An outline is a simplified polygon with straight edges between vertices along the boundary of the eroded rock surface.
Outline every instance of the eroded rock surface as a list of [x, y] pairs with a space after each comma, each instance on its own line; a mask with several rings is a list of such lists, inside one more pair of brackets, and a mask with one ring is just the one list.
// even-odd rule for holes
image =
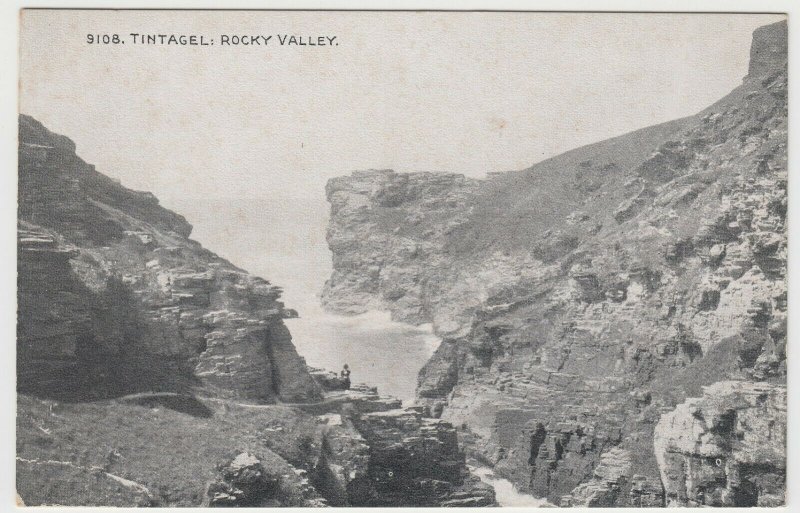
[[493, 174], [483, 181], [447, 174], [366, 171], [330, 180], [327, 190], [332, 212], [328, 236], [335, 268], [323, 291], [326, 307], [346, 314], [382, 307], [404, 322], [431, 323], [443, 342], [419, 376], [418, 397], [437, 416], [464, 429], [466, 450], [523, 490], [558, 504], [625, 505], [663, 505], [662, 476], [652, 448], [654, 427], [662, 415], [715, 382], [733, 380], [785, 384], [786, 310], [787, 109], [786, 28], [781, 22], [755, 31], [749, 73], [739, 88], [697, 115], [641, 130], [566, 153], [519, 172]]
[[655, 429], [654, 443], [668, 505], [681, 506], [777, 506], [785, 503], [786, 450], [786, 387], [759, 382], [723, 381], [704, 388], [702, 397], [689, 399], [674, 410], [662, 416]]
[[192, 228], [183, 217], [161, 207], [153, 194], [128, 190], [76, 156], [74, 142], [51, 132], [33, 118], [22, 115], [19, 128], [18, 331], [18, 388], [22, 392], [74, 400], [144, 391], [202, 391], [206, 394], [258, 402], [317, 400], [322, 394], [308, 372], [304, 361], [297, 353], [282, 319], [292, 314], [279, 300], [281, 289], [232, 265], [188, 238]]
[[348, 392], [336, 391], [322, 404], [302, 408], [317, 414], [322, 426], [316, 461], [310, 476], [315, 488], [334, 506], [496, 506], [494, 490], [469, 473], [464, 452], [458, 444], [458, 432], [452, 424], [429, 416], [425, 407], [404, 407], [395, 399], [378, 395], [376, 391], [362, 385], [354, 385]]
[[452, 424], [440, 420], [425, 417], [421, 408], [406, 408], [358, 415], [353, 421], [369, 447], [369, 463], [365, 479], [355, 480], [351, 483], [350, 504], [360, 506], [490, 506], [495, 504], [494, 491], [468, 472], [463, 452], [459, 448], [456, 431]]
[[[282, 319], [296, 314], [280, 302], [281, 289], [230, 264], [188, 238], [191, 228], [182, 217], [160, 207], [153, 195], [128, 190], [77, 158], [74, 144], [26, 116], [20, 116], [20, 208], [18, 236], [19, 277], [17, 491], [27, 504], [147, 506], [261, 506], [390, 505], [471, 506], [494, 505], [494, 491], [468, 475], [452, 424], [422, 417], [419, 411], [401, 409], [401, 400], [380, 396], [375, 388], [356, 384], [349, 388], [334, 373], [309, 369], [296, 351]], [[269, 406], [276, 401], [292, 406]]]
[[226, 464], [220, 466], [220, 479], [210, 485], [207, 491], [210, 507], [238, 507], [277, 506], [281, 504], [276, 500], [278, 490], [278, 479], [269, 475], [259, 459], [248, 453], [241, 453], [232, 460]]

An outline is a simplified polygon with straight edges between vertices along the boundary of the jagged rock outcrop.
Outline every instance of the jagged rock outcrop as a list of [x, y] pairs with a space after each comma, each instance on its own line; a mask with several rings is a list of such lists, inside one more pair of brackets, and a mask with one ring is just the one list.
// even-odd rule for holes
[[748, 75], [754, 77], [768, 75], [774, 70], [784, 66], [784, 61], [786, 58], [786, 46], [788, 35], [788, 28], [786, 23], [778, 23], [761, 27], [754, 31], [749, 64], [749, 71]]
[[322, 392], [307, 371], [305, 362], [296, 352], [282, 319], [291, 314], [279, 300], [281, 289], [230, 264], [188, 238], [192, 228], [183, 217], [161, 207], [153, 194], [128, 190], [76, 156], [74, 143], [62, 135], [53, 134], [37, 121], [22, 114], [19, 121], [18, 340], [18, 389], [24, 393], [72, 399], [119, 395], [141, 391], [201, 391], [205, 394], [259, 402], [315, 400]]
[[[326, 504], [326, 500], [314, 487], [306, 474], [313, 464], [313, 452], [306, 449], [308, 442], [318, 439], [319, 429], [314, 417], [283, 406], [256, 406], [220, 399], [179, 397], [175, 394], [143, 394], [85, 402], [64, 402], [20, 394], [17, 401], [17, 491], [27, 505], [98, 506], [157, 506], [164, 507], [253, 505], [258, 506], [317, 506]], [[191, 398], [192, 409], [184, 407]]]
[[323, 425], [315, 464], [310, 474], [311, 481], [331, 506], [496, 506], [494, 490], [469, 474], [464, 453], [459, 446], [457, 432], [453, 424], [425, 415], [425, 407], [403, 407], [398, 400], [381, 396], [373, 389], [355, 384], [348, 392], [336, 391], [323, 405], [311, 408]]
[[474, 476], [470, 476], [465, 463], [465, 457], [458, 445], [456, 429], [451, 424], [438, 419], [424, 418], [422, 408], [405, 408], [365, 414], [354, 417], [353, 423], [369, 447], [369, 464], [362, 479], [354, 478], [349, 485], [351, 504], [357, 506], [495, 506], [494, 490]]
[[[308, 369], [314, 379], [324, 391], [333, 391], [346, 390], [350, 388], [349, 378], [347, 379], [334, 372], [323, 369], [315, 368], [312, 367]], [[374, 388], [374, 390], [376, 394], [378, 389]]]
[[[159, 206], [154, 196], [126, 189], [77, 158], [74, 144], [27, 116], [20, 116], [20, 198], [18, 236], [18, 368], [17, 485], [21, 497], [29, 505], [57, 504], [79, 506], [314, 506], [375, 505], [494, 506], [494, 491], [469, 474], [452, 424], [424, 417], [419, 410], [403, 410], [399, 399], [380, 396], [375, 388], [357, 384], [350, 387], [333, 373], [308, 368], [294, 348], [282, 319], [296, 314], [279, 301], [281, 289], [230, 264], [188, 238], [192, 227], [181, 217]], [[253, 403], [293, 402], [292, 407]]]
[[364, 172], [330, 180], [327, 190], [331, 206], [329, 240], [335, 269], [323, 292], [327, 308], [344, 313], [384, 307], [400, 320], [431, 323], [444, 341], [420, 374], [418, 396], [437, 416], [469, 431], [466, 450], [522, 489], [557, 504], [654, 506], [665, 504], [660, 466], [652, 449], [654, 428], [663, 414], [715, 382], [731, 380], [766, 382], [779, 388], [785, 383], [786, 311], [787, 107], [786, 28], [782, 22], [755, 31], [749, 72], [741, 86], [699, 114], [567, 152], [520, 172], [492, 174], [482, 182], [451, 174]]
[[319, 456], [312, 472], [312, 481], [318, 489], [322, 490], [331, 506], [345, 506], [351, 503], [354, 487], [353, 483], [364, 482], [370, 482], [369, 469], [370, 449], [360, 432], [355, 428], [350, 415], [344, 415], [340, 413], [327, 413], [319, 417], [324, 423], [320, 448]]
[[220, 479], [209, 486], [207, 492], [209, 506], [216, 507], [238, 507], [279, 506], [280, 504], [276, 499], [278, 491], [278, 479], [269, 475], [259, 459], [248, 453], [241, 453], [232, 460], [220, 467]]
[[704, 388], [702, 397], [689, 399], [661, 417], [655, 428], [654, 443], [668, 505], [681, 506], [783, 506], [785, 499], [786, 452], [786, 388], [761, 382], [723, 381]]
[[87, 402], [62, 402], [20, 394], [17, 419], [17, 491], [27, 505], [104, 506], [209, 506], [213, 507], [334, 506], [362, 505], [495, 506], [494, 490], [468, 474], [463, 451], [458, 446], [455, 427], [444, 421], [424, 417], [420, 409], [403, 409], [399, 403], [356, 384], [350, 392], [336, 391], [334, 400], [316, 403], [317, 411], [305, 411], [295, 406], [246, 404], [219, 398], [200, 398], [170, 393], [145, 393]]
[[[392, 309], [396, 318], [414, 323], [426, 322], [431, 313], [426, 304], [433, 290], [420, 278], [432, 261], [442, 261], [441, 238], [461, 222], [467, 198], [479, 182], [460, 175], [428, 173], [401, 175], [389, 170], [354, 172], [350, 177], [332, 178], [325, 188], [331, 207], [331, 222], [328, 229], [327, 239], [333, 255], [333, 274], [326, 283], [322, 295], [323, 305], [334, 311], [350, 314], [362, 313], [366, 311]], [[411, 210], [409, 204], [420, 207]]]

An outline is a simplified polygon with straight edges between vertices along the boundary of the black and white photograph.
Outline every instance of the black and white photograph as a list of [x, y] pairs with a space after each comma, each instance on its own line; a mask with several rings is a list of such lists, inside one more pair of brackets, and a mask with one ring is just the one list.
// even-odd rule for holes
[[16, 310], [16, 344], [7, 343], [15, 399], [13, 476], [17, 507], [512, 507], [534, 508], [787, 507], [797, 496], [787, 492], [788, 219], [789, 17], [785, 12], [329, 10], [316, 10], [127, 9], [25, 8], [18, 10], [17, 155], [5, 160], [16, 180]]

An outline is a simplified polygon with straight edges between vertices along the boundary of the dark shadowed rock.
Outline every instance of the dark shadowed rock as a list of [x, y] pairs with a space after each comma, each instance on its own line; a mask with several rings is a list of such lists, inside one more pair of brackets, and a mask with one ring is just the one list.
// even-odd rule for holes
[[66, 137], [52, 133], [30, 116], [19, 117], [18, 338], [18, 389], [22, 392], [74, 401], [147, 391], [208, 394], [257, 402], [316, 400], [322, 396], [319, 388], [307, 371], [305, 362], [296, 352], [282, 318], [291, 315], [279, 300], [282, 289], [239, 269], [188, 238], [192, 228], [183, 217], [161, 207], [153, 194], [134, 191], [99, 173], [75, 154], [75, 145]]
[[470, 476], [465, 464], [465, 458], [458, 445], [456, 429], [445, 421], [423, 417], [421, 409], [408, 408], [371, 413], [356, 417], [353, 421], [369, 448], [368, 479], [351, 484], [350, 504], [357, 506], [490, 506], [495, 505], [494, 491], [474, 476]]
[[788, 28], [786, 20], [766, 26], [760, 27], [754, 31], [750, 55], [749, 71], [748, 76], [755, 77], [772, 74], [777, 69], [784, 65], [787, 58], [788, 40]]

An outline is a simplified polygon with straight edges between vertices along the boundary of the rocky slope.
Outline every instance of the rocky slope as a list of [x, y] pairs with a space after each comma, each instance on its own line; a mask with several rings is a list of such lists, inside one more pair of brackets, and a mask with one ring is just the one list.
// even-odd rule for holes
[[421, 410], [403, 410], [400, 402], [361, 385], [347, 391], [327, 372], [309, 369], [296, 351], [282, 319], [296, 314], [279, 301], [281, 289], [232, 265], [188, 238], [192, 227], [182, 217], [159, 206], [154, 195], [128, 190], [80, 160], [70, 139], [53, 133], [29, 116], [20, 116], [19, 138], [17, 485], [18, 499], [28, 505], [113, 506], [300, 506], [355, 505], [482, 506], [495, 504], [493, 489], [469, 475], [452, 423], [423, 416]]
[[17, 493], [26, 505], [104, 506], [486, 506], [495, 505], [494, 490], [468, 474], [464, 453], [458, 446], [455, 427], [445, 421], [423, 416], [420, 410], [400, 408], [399, 402], [383, 398], [361, 386], [352, 392], [339, 392], [327, 400], [300, 408], [277, 405], [249, 405], [216, 398], [195, 398], [172, 393], [143, 393], [88, 402], [63, 402], [20, 394], [17, 419]]
[[[715, 382], [759, 383], [761, 387], [785, 390], [786, 301], [787, 114], [786, 23], [759, 28], [754, 34], [748, 75], [734, 91], [699, 114], [577, 149], [519, 172], [494, 174], [481, 181], [450, 174], [366, 171], [330, 180], [327, 190], [332, 212], [328, 238], [335, 268], [322, 298], [328, 309], [349, 314], [377, 307], [390, 310], [395, 318], [415, 323], [432, 322], [443, 343], [420, 374], [418, 395], [435, 413], [463, 428], [467, 449], [524, 490], [562, 505], [661, 505], [677, 500], [681, 503], [774, 504], [783, 502], [783, 464], [773, 457], [785, 452], [781, 435], [765, 440], [770, 450], [757, 451], [734, 436], [727, 451], [736, 454], [738, 480], [698, 495], [690, 462], [676, 472], [677, 456], [661, 457], [664, 450], [691, 462], [706, 456], [671, 442], [683, 435], [655, 425], [689, 397], [729, 393]], [[747, 439], [754, 427], [744, 422], [736, 429]]]
[[22, 115], [19, 124], [18, 335], [19, 391], [72, 399], [130, 393], [145, 390], [186, 392], [201, 389], [208, 394], [259, 402], [315, 400], [322, 394], [308, 373], [303, 359], [297, 355], [282, 319], [290, 313], [279, 300], [281, 289], [230, 264], [188, 238], [192, 228], [182, 217], [159, 206], [152, 194], [129, 190], [100, 173], [77, 157], [73, 141], [52, 133], [34, 119]]
[[778, 506], [784, 503], [786, 463], [786, 388], [776, 385], [735, 381], [724, 381], [705, 388], [702, 397], [690, 399], [662, 417], [655, 428], [655, 449], [668, 504], [680, 506], [694, 505], [735, 506]]

